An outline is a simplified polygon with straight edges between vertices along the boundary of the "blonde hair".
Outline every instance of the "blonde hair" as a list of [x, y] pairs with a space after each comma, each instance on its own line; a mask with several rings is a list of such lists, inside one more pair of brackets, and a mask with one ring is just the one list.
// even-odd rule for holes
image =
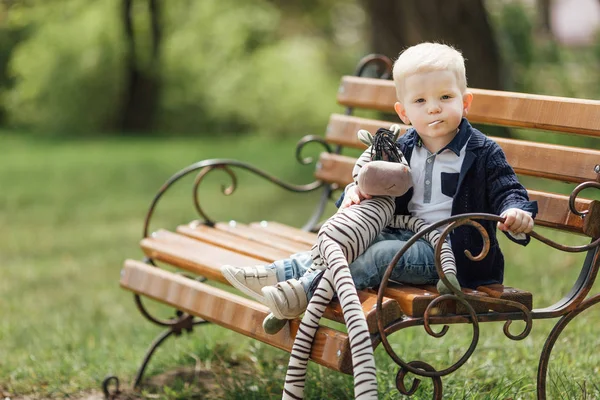
[[393, 79], [395, 84], [398, 101], [402, 101], [402, 95], [404, 79], [412, 74], [419, 73], [437, 71], [452, 71], [456, 76], [458, 85], [462, 93], [466, 92], [467, 85], [465, 64], [463, 56], [459, 51], [448, 45], [437, 43], [425, 42], [410, 47], [401, 52], [393, 67]]

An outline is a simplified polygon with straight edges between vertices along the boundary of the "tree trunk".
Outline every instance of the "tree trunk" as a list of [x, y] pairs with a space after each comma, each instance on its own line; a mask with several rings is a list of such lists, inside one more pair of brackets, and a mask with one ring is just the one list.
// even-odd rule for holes
[[363, 0], [366, 9], [370, 16], [372, 25], [371, 50], [395, 58], [404, 48], [425, 41], [436, 41], [452, 45], [462, 52], [466, 60], [468, 83], [471, 88], [502, 89], [502, 66], [498, 48], [482, 0]]
[[537, 6], [539, 18], [538, 23], [538, 29], [542, 35], [546, 38], [552, 39], [553, 37], [551, 25], [551, 0], [537, 0]]
[[132, 8], [134, 0], [122, 0], [122, 17], [127, 45], [126, 74], [126, 79], [120, 125], [119, 128], [127, 132], [147, 132], [153, 128], [154, 116], [157, 108], [160, 86], [158, 70], [159, 66], [160, 46], [162, 37], [160, 26], [160, 11], [158, 0], [148, 0], [152, 37], [150, 64], [146, 67], [141, 66], [136, 55], [136, 39], [133, 24]]

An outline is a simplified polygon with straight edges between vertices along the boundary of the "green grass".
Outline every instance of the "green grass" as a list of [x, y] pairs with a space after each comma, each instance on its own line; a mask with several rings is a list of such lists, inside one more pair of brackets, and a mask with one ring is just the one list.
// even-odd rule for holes
[[[46, 398], [62, 398], [99, 387], [106, 374], [115, 374], [129, 385], [149, 342], [162, 330], [145, 320], [136, 309], [131, 294], [118, 287], [119, 272], [124, 258], [141, 258], [139, 246], [143, 219], [153, 195], [172, 173], [200, 159], [223, 157], [245, 160], [288, 182], [310, 183], [312, 167], [299, 167], [294, 158], [294, 141], [269, 142], [268, 146], [255, 137], [195, 139], [189, 138], [49, 140], [6, 132], [0, 134], [0, 253], [4, 265], [0, 269], [0, 394]], [[288, 357], [286, 353], [212, 325], [197, 328], [193, 334], [169, 340], [158, 351], [147, 371], [148, 377], [183, 366], [201, 365], [214, 371], [223, 397], [245, 399], [279, 398]], [[483, 324], [477, 351], [461, 370], [443, 380], [447, 399], [476, 399], [534, 398], [538, 354], [553, 322], [536, 320], [531, 336], [520, 342], [509, 341], [502, 333], [502, 324]], [[234, 219], [244, 221], [274, 219], [298, 226], [308, 218], [318, 194], [294, 195], [241, 171], [237, 192], [228, 198], [219, 193], [220, 186], [230, 184], [226, 174], [214, 171], [199, 193], [207, 213], [217, 220]], [[591, 309], [576, 319], [562, 335], [553, 353], [548, 389], [555, 398], [596, 398], [600, 395], [599, 310]], [[506, 283], [533, 291], [536, 308], [550, 304], [566, 293], [576, 278], [583, 256], [557, 252], [535, 242], [524, 251], [504, 239], [502, 245], [507, 258]], [[443, 339], [431, 339], [418, 327], [391, 336], [394, 348], [406, 360], [423, 359], [440, 368], [459, 357], [468, 344], [471, 330], [468, 326], [454, 326]], [[160, 204], [154, 227], [172, 228], [197, 216], [192, 208], [192, 176], [179, 184]], [[352, 379], [311, 364], [306, 398], [352, 398]], [[400, 398], [393, 388], [397, 369], [381, 347], [376, 352], [382, 398]], [[144, 390], [148, 398], [188, 398], [199, 395], [188, 383], [176, 381], [169, 387]], [[586, 240], [544, 231], [560, 242], [582, 243]], [[431, 398], [431, 383], [425, 380], [416, 398]], [[151, 308], [164, 318], [173, 312], [156, 304]]]

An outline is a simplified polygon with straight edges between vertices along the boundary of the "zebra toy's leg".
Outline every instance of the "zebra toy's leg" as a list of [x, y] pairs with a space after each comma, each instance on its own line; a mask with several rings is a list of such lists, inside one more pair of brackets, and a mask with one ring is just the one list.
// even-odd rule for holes
[[302, 319], [301, 324], [294, 342], [286, 375], [283, 395], [283, 399], [303, 399], [308, 361], [314, 337], [319, 326], [319, 322], [325, 310], [333, 297], [335, 281], [336, 292], [341, 293], [340, 300], [349, 335], [355, 384], [355, 399], [370, 399], [377, 398], [377, 387], [376, 372], [372, 344], [364, 314], [345, 258], [338, 246], [329, 256], [336, 257], [324, 273]]
[[354, 381], [354, 393], [356, 399], [377, 399], [377, 384], [376, 369], [372, 344], [365, 316], [353, 282], [346, 258], [339, 247], [331, 246], [326, 258], [329, 262], [328, 270], [332, 271], [332, 277], [342, 308], [348, 332], [352, 357]]
[[[391, 197], [378, 197], [370, 200], [363, 201], [360, 206], [354, 206], [330, 218], [320, 229], [317, 242], [318, 252], [313, 251], [313, 260], [316, 266], [320, 262], [328, 266], [318, 288], [324, 290], [315, 298], [317, 291], [311, 300], [299, 329], [303, 336], [297, 336], [292, 352], [284, 389], [284, 398], [302, 398], [309, 350], [320, 319], [331, 298], [325, 293], [330, 290], [333, 295], [332, 281], [338, 294], [348, 329], [354, 369], [355, 396], [362, 399], [377, 398], [376, 372], [371, 341], [365, 317], [347, 263], [354, 261], [371, 243], [392, 218], [395, 203]], [[298, 339], [303, 343], [297, 347], [303, 351], [294, 352]]]
[[326, 268], [319, 282], [318, 286], [310, 300], [293, 344], [285, 380], [283, 395], [282, 399], [303, 399], [307, 368], [313, 340], [319, 326], [319, 322], [324, 312], [334, 295], [334, 288], [332, 282], [332, 271]]

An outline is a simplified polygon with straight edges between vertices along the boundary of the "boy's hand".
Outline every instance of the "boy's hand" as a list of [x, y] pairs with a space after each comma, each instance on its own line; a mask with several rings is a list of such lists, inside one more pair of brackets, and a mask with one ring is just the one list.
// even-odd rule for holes
[[522, 233], [528, 233], [532, 231], [534, 225], [534, 221], [530, 214], [527, 212], [517, 208], [512, 208], [505, 211], [501, 214], [501, 217], [505, 217], [505, 223], [498, 223], [498, 228], [502, 231], [506, 231], [517, 234]]
[[363, 200], [372, 198], [373, 197], [360, 191], [360, 190], [356, 184], [347, 189], [343, 202], [340, 206], [338, 212], [350, 206], [355, 204], [359, 204]]

